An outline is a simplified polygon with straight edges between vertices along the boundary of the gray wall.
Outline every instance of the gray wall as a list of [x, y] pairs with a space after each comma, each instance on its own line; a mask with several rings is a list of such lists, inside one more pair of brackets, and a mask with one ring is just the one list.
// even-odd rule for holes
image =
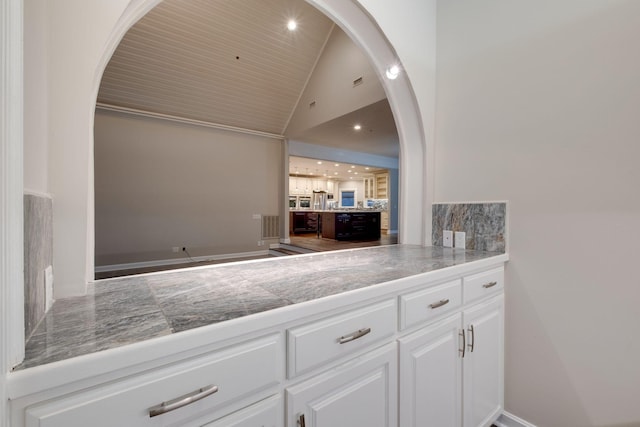
[[95, 133], [96, 266], [177, 258], [184, 258], [184, 254], [171, 252], [174, 246], [187, 247], [191, 256], [222, 255], [264, 250], [269, 246], [259, 246], [261, 221], [253, 218], [253, 214], [278, 214], [281, 199], [279, 179], [283, 169], [281, 159], [282, 141], [273, 139], [156, 119], [98, 110], [96, 114]]
[[640, 61], [636, 42], [640, 37], [640, 2], [595, 0], [532, 1], [488, 0], [480, 2], [438, 1], [437, 32], [436, 201], [509, 200], [509, 261], [506, 272], [506, 409], [536, 425], [572, 427], [640, 425], [640, 340], [638, 336], [640, 288], [635, 270], [640, 238], [640, 167], [640, 119]]

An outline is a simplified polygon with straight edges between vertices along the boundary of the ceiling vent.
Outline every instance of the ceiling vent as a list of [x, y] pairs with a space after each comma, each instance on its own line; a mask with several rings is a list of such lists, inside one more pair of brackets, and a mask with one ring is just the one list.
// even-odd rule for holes
[[357, 78], [353, 81], [353, 86], [355, 87], [362, 84], [363, 82], [363, 78], [362, 76]]

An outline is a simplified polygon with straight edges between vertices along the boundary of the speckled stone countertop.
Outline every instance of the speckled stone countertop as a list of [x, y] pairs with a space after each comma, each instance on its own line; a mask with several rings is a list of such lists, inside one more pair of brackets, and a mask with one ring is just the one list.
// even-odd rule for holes
[[56, 300], [52, 308], [27, 342], [25, 361], [15, 369], [23, 369], [129, 344], [161, 336], [353, 290], [393, 280], [493, 257], [501, 253], [406, 245], [392, 245], [224, 264], [104, 280], [91, 285], [87, 295]]

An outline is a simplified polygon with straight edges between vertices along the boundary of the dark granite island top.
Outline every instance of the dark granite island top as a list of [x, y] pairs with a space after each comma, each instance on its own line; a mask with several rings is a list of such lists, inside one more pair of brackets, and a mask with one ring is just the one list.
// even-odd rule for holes
[[27, 343], [25, 360], [16, 370], [37, 366], [117, 347], [275, 309], [360, 289], [412, 276], [493, 258], [497, 262], [504, 262], [509, 258], [502, 253], [407, 245], [390, 245], [377, 247], [318, 253], [217, 265], [104, 280], [90, 285], [88, 296], [58, 299]]

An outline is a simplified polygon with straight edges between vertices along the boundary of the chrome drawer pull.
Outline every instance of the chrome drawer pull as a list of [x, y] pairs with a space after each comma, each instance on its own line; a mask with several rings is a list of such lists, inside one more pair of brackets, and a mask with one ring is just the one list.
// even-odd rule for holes
[[305, 418], [304, 414], [301, 414], [298, 419], [298, 425], [301, 427], [305, 427]]
[[361, 337], [370, 333], [371, 332], [371, 328], [363, 328], [349, 335], [341, 336], [338, 340], [339, 343], [342, 344], [355, 340]]
[[467, 331], [471, 333], [471, 337], [469, 345], [468, 343], [467, 345], [471, 353], [472, 352], [474, 351], [475, 343], [475, 337], [474, 326], [472, 325], [470, 325]]
[[466, 335], [464, 330], [462, 329], [463, 330], [459, 330], [459, 337], [462, 337], [462, 346], [459, 350], [460, 357], [463, 358], [465, 357], [466, 343]]
[[487, 289], [497, 285], [497, 282], [495, 281], [487, 283], [481, 286], [484, 288], [488, 288]]
[[202, 399], [218, 391], [218, 386], [213, 385], [209, 385], [193, 392], [169, 401], [164, 402], [149, 409], [149, 416], [154, 417], [180, 408]]
[[438, 302], [430, 304], [429, 307], [429, 308], [434, 309], [441, 307], [447, 304], [451, 300], [447, 299], [443, 299]]

